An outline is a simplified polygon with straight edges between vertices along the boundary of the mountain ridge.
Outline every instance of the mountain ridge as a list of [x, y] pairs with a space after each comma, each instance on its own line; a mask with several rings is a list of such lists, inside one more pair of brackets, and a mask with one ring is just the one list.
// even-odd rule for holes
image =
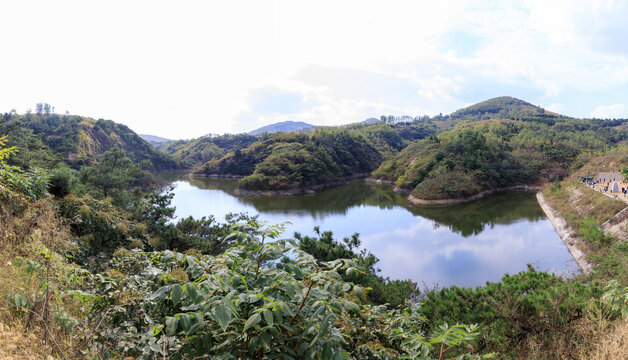
[[255, 136], [263, 134], [265, 132], [271, 133], [280, 132], [295, 132], [303, 130], [308, 130], [317, 126], [308, 123], [297, 121], [283, 121], [263, 126], [254, 130], [248, 132], [247, 134]]

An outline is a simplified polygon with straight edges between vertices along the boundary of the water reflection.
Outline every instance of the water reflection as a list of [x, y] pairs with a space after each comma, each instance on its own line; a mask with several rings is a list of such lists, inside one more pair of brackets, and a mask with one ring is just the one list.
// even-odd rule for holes
[[315, 194], [298, 196], [234, 196], [236, 180], [230, 179], [187, 178], [180, 175], [165, 174], [176, 185], [173, 203], [177, 208], [176, 214], [181, 217], [190, 215], [196, 217], [212, 215], [221, 220], [228, 212], [248, 212], [272, 223], [292, 221], [289, 231], [311, 235], [314, 226], [333, 231], [337, 238], [349, 236], [355, 232], [361, 233], [362, 245], [381, 259], [377, 265], [385, 276], [393, 278], [411, 278], [416, 281], [446, 285], [474, 286], [498, 280], [506, 273], [514, 273], [525, 269], [527, 263], [535, 263], [540, 269], [562, 272], [575, 270], [575, 264], [540, 208], [533, 193], [520, 192], [499, 194], [472, 203], [447, 207], [427, 208], [414, 206], [392, 191], [390, 186], [373, 184], [360, 180], [352, 181], [347, 185], [326, 190]]

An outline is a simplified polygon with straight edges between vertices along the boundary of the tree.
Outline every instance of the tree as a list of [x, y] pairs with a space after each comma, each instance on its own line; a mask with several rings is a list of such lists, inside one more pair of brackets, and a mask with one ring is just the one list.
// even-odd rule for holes
[[124, 151], [118, 148], [115, 148], [102, 154], [99, 162], [95, 165], [87, 167], [82, 170], [82, 180], [103, 192], [103, 196], [107, 197], [111, 195], [112, 191], [117, 190], [122, 190], [128, 187], [133, 182], [142, 176], [142, 171], [138, 165], [133, 163], [130, 159], [126, 157]]
[[8, 158], [9, 156], [14, 154], [17, 152], [17, 148], [15, 146], [7, 148], [3, 148], [6, 144], [7, 140], [6, 139], [6, 135], [0, 137], [0, 164], [4, 164], [4, 159]]

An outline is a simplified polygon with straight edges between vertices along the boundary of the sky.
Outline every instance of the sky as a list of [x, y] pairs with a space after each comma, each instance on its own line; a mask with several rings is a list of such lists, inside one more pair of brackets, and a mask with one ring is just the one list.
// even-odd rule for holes
[[51, 103], [57, 112], [109, 119], [126, 125], [137, 132], [174, 139], [198, 137], [210, 133], [240, 133], [280, 121], [303, 121], [317, 125], [340, 125], [383, 115], [426, 115], [445, 114], [494, 96], [512, 96], [569, 116], [607, 118], [628, 117], [628, 1], [563, 0], [517, 1], [326, 1], [261, 1], [155, 1], [35, 1], [0, 1], [0, 112], [15, 110], [22, 114], [39, 102]]

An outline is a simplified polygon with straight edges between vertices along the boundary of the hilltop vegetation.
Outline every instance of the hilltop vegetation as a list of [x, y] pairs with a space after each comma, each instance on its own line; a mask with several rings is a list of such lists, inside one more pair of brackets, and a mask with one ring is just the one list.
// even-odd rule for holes
[[489, 118], [521, 118], [544, 117], [559, 117], [559, 115], [554, 113], [548, 112], [541, 108], [524, 101], [512, 97], [504, 96], [490, 99], [456, 111], [452, 113], [449, 117], [454, 119], [473, 120], [479, 120]]
[[422, 199], [464, 198], [482, 191], [520, 184], [529, 184], [540, 181], [550, 181], [567, 175], [569, 168], [583, 152], [602, 151], [628, 138], [628, 132], [616, 126], [623, 121], [604, 121], [573, 119], [545, 113], [540, 109], [518, 100], [510, 98], [497, 98], [457, 112], [450, 116], [459, 120], [454, 129], [442, 132], [437, 136], [414, 142], [399, 153], [384, 161], [373, 174], [374, 178], [395, 182], [399, 188], [412, 192], [413, 196]]
[[[411, 193], [415, 198], [427, 200], [456, 199], [467, 198], [484, 191], [554, 180], [567, 174], [571, 165], [584, 153], [604, 151], [628, 138], [627, 120], [574, 119], [550, 112], [521, 100], [510, 97], [499, 97], [476, 104], [447, 115], [412, 117], [383, 116], [379, 119], [337, 127], [327, 127], [300, 134], [290, 133], [263, 134], [257, 137], [245, 134], [203, 138], [160, 144], [160, 149], [173, 156], [187, 167], [198, 166], [194, 174], [216, 176], [241, 176], [240, 188], [250, 190], [285, 190], [305, 189], [333, 183], [344, 177], [372, 171], [372, 178], [396, 183], [398, 190]], [[326, 135], [327, 140], [318, 140], [324, 134], [343, 134], [330, 142], [333, 136]]]
[[484, 135], [476, 131], [467, 129], [456, 133], [443, 134], [442, 139], [434, 137], [413, 143], [392, 159], [386, 161], [372, 174], [373, 178], [395, 181], [396, 185], [404, 189], [412, 189], [412, 196], [422, 199], [464, 198], [478, 193], [484, 190], [489, 190], [515, 184], [529, 183], [535, 179], [530, 170], [497, 144], [488, 142]]
[[218, 160], [208, 162], [194, 172], [198, 174], [224, 176], [244, 176], [238, 186], [248, 190], [283, 190], [306, 189], [314, 186], [323, 185], [359, 174], [369, 173], [374, 170], [381, 160], [381, 154], [361, 136], [342, 129], [331, 130], [321, 129], [308, 134], [282, 133], [270, 135], [267, 139], [259, 141], [244, 149], [230, 153]]
[[35, 151], [34, 156], [40, 158], [35, 161], [41, 164], [48, 164], [52, 162], [64, 161], [70, 166], [77, 169], [82, 165], [95, 163], [101, 154], [114, 148], [121, 148], [129, 158], [137, 163], [144, 162], [144, 168], [159, 170], [179, 168], [177, 162], [169, 156], [156, 150], [148, 143], [126, 126], [109, 120], [96, 119], [72, 115], [61, 115], [50, 113], [21, 115], [4, 114], [0, 120], [0, 131], [8, 135], [9, 143], [23, 146], [24, 142], [29, 143], [26, 147], [30, 150], [38, 150], [39, 154]]
[[180, 140], [169, 142], [163, 142], [156, 146], [158, 149], [170, 155], [182, 164], [182, 166], [189, 168], [200, 166], [209, 161], [219, 159], [230, 152], [247, 147], [260, 138], [246, 134], [237, 134], [235, 135], [227, 135], [211, 137], [206, 136], [190, 140]]

